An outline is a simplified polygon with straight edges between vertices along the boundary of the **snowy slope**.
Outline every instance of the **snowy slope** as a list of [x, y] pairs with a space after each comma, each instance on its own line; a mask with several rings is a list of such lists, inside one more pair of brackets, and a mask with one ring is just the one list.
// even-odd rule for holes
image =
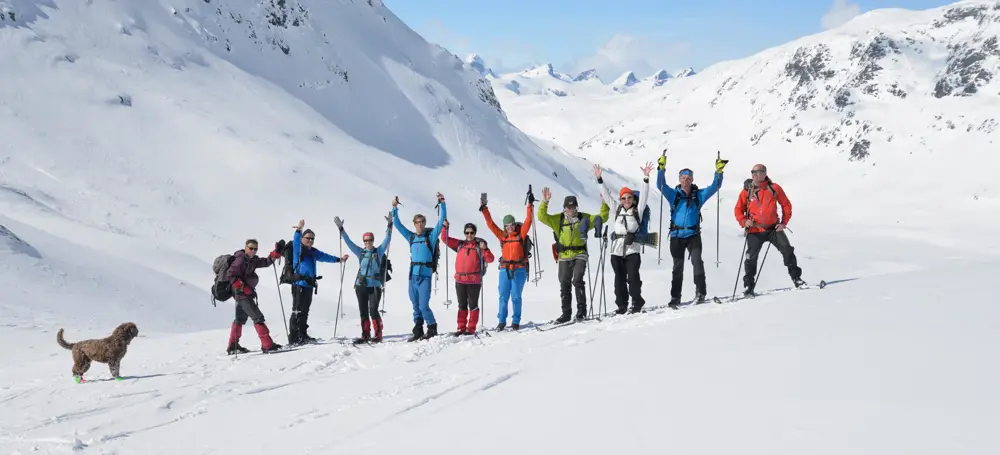
[[[952, 242], [971, 248], [994, 248], [999, 244], [991, 233], [1000, 227], [1000, 187], [995, 179], [998, 99], [1000, 64], [1000, 2], [968, 1], [923, 11], [895, 9], [871, 11], [838, 28], [803, 38], [740, 60], [716, 64], [690, 77], [674, 80], [653, 91], [623, 94], [619, 97], [581, 97], [561, 99], [518, 97], [496, 91], [512, 121], [530, 134], [551, 141], [568, 150], [637, 178], [639, 165], [668, 149], [670, 182], [675, 183], [677, 169], [690, 166], [696, 173], [696, 183], [707, 186], [717, 151], [730, 160], [727, 184], [721, 192], [729, 207], [753, 163], [767, 163], [773, 179], [787, 188], [799, 214], [825, 214], [825, 218], [804, 216], [798, 220], [811, 228], [867, 231], [891, 226], [901, 234], [936, 241], [931, 225], [951, 222], [968, 235]], [[733, 225], [731, 213], [723, 221]]]
[[[210, 264], [216, 255], [238, 250], [250, 236], [266, 244], [292, 236], [292, 226], [302, 217], [319, 235], [318, 248], [338, 252], [334, 215], [342, 216], [357, 241], [365, 230], [381, 235], [392, 196], [401, 196], [403, 219], [425, 212], [434, 221], [434, 193], [441, 190], [451, 203], [451, 219], [483, 221], [477, 210], [480, 192], [488, 192], [498, 217], [509, 211], [521, 215], [527, 184], [552, 186], [559, 193], [585, 191], [586, 168], [576, 158], [543, 150], [507, 122], [487, 82], [447, 51], [424, 41], [379, 2], [256, 2], [181, 0], [168, 2], [124, 1], [0, 1], [6, 19], [0, 23], [0, 168], [0, 223], [39, 254], [3, 255], [1, 281], [12, 293], [2, 298], [2, 314], [23, 322], [36, 313], [48, 331], [63, 323], [98, 332], [128, 316], [150, 332], [216, 328], [231, 318], [231, 306], [213, 307], [209, 304]], [[317, 295], [316, 318], [333, 317], [336, 266], [324, 269], [328, 290]], [[276, 297], [270, 271], [262, 270], [261, 294]], [[406, 264], [405, 248], [391, 250], [395, 263]]]

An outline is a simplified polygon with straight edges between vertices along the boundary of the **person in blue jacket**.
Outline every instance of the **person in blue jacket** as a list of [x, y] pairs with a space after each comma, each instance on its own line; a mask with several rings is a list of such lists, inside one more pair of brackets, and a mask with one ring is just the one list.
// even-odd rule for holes
[[666, 158], [665, 154], [658, 159], [657, 188], [671, 206], [669, 237], [669, 247], [673, 262], [670, 308], [676, 308], [680, 302], [684, 270], [684, 254], [689, 251], [694, 271], [694, 278], [696, 289], [696, 303], [702, 303], [706, 300], [707, 286], [704, 265], [702, 258], [701, 219], [700, 208], [720, 189], [723, 179], [723, 170], [728, 160], [716, 159], [716, 170], [712, 184], [708, 188], [700, 189], [693, 183], [694, 176], [692, 170], [685, 168], [679, 172], [679, 184], [674, 188], [668, 187], [665, 180], [665, 172]]
[[[434, 258], [434, 252], [437, 247], [444, 221], [447, 216], [445, 197], [440, 193], [436, 194], [440, 210], [438, 220], [433, 230], [426, 230], [426, 217], [421, 214], [414, 215], [413, 220], [416, 233], [409, 231], [400, 221], [398, 215], [398, 197], [392, 200], [392, 213], [395, 229], [406, 239], [410, 246], [409, 295], [413, 308], [413, 317], [414, 321], [413, 336], [408, 341], [415, 341], [419, 339], [428, 339], [437, 335], [437, 325], [432, 311], [429, 305], [431, 294], [431, 278], [436, 269]], [[425, 321], [427, 325], [427, 331], [425, 335], [423, 328]]]
[[318, 292], [317, 285], [317, 262], [335, 263], [347, 260], [349, 256], [336, 257], [323, 252], [313, 246], [315, 241], [315, 233], [310, 229], [302, 230], [305, 224], [304, 220], [299, 220], [293, 239], [293, 259], [292, 270], [298, 280], [292, 283], [292, 295], [293, 299], [292, 310], [289, 322], [289, 345], [295, 345], [314, 342], [318, 340], [308, 335], [307, 331], [308, 325], [307, 321], [313, 295]]
[[[370, 342], [381, 342], [383, 335], [383, 325], [379, 310], [379, 305], [381, 301], [383, 281], [385, 277], [381, 269], [382, 259], [385, 255], [391, 238], [392, 222], [390, 216], [385, 216], [388, 223], [384, 240], [378, 248], [374, 246], [374, 234], [370, 232], [365, 232], [362, 237], [364, 246], [360, 247], [353, 242], [343, 228], [343, 220], [335, 216], [334, 221], [350, 251], [359, 259], [359, 270], [354, 285], [358, 301], [362, 331], [362, 336], [354, 340], [355, 344]], [[370, 336], [374, 328], [374, 337]]]

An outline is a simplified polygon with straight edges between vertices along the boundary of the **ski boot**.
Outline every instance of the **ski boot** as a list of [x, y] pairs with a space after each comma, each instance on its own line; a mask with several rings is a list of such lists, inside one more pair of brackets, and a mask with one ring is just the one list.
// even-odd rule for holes
[[495, 331], [496, 330], [498, 332], [504, 331], [506, 324], [505, 322], [500, 322], [496, 327]]
[[423, 320], [418, 320], [415, 324], [412, 331], [413, 335], [407, 339], [407, 342], [413, 342], [423, 338], [424, 336], [423, 324]]
[[678, 309], [680, 302], [680, 297], [674, 297], [669, 301], [668, 306], [672, 309]]
[[243, 347], [236, 342], [233, 342], [228, 346], [226, 351], [227, 355], [240, 354], [244, 354], [250, 352], [248, 348]]
[[262, 346], [261, 352], [267, 354], [265, 353], [269, 353], [281, 350], [284, 347], [281, 345], [273, 342], [269, 349], [264, 349]]
[[[560, 317], [554, 320], [555, 325], [556, 324], [563, 324], [568, 322], [571, 320], [571, 316], [569, 312], [564, 312]], [[580, 315], [578, 312], [577, 318], [579, 319]]]
[[794, 278], [793, 281], [794, 285], [796, 288], [800, 288], [808, 284], [805, 281], [800, 278]]
[[513, 324], [512, 323], [511, 328], [513, 331], [518, 331], [519, 329], [519, 324]]
[[437, 324], [429, 324], [427, 327], [427, 331], [425, 335], [423, 335], [422, 339], [426, 340], [438, 335], [437, 328]]

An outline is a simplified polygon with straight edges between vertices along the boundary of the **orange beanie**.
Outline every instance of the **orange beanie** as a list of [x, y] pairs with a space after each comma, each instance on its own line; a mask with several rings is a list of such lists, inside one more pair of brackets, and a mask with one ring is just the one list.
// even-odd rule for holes
[[620, 192], [619, 195], [619, 199], [627, 194], [632, 194], [633, 192], [632, 190], [627, 187], [623, 187]]

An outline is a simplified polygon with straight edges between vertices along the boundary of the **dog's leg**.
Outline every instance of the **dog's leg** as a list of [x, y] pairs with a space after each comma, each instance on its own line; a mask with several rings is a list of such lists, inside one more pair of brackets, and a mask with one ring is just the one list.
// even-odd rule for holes
[[91, 363], [91, 359], [84, 354], [82, 350], [74, 349], [73, 351], [74, 365], [72, 369], [73, 375], [77, 378], [77, 382], [83, 382], [83, 375], [89, 370]]
[[109, 364], [109, 368], [112, 375], [115, 379], [121, 379], [120, 372], [120, 359], [113, 359]]

